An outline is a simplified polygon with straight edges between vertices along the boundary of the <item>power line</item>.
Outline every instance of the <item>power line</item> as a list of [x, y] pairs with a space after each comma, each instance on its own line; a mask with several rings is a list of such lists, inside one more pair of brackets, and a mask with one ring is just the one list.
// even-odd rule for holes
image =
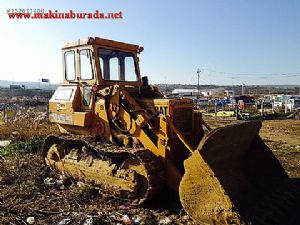
[[222, 78], [226, 78], [231, 79], [234, 77], [235, 78], [254, 78], [252, 77], [259, 78], [263, 78], [261, 79], [270, 78], [274, 78], [291, 77], [296, 77], [300, 76], [300, 72], [288, 73], [261, 73], [257, 74], [253, 73], [234, 73], [230, 72], [218, 71], [210, 69], [204, 69], [207, 70], [209, 72], [217, 74], [232, 75], [230, 76], [222, 76]]
[[270, 78], [275, 79], [289, 77], [296, 77], [300, 76], [300, 75], [294, 75], [278, 76], [273, 76], [269, 75], [271, 76], [254, 76], [256, 77], [252, 76], [223, 76], [222, 78], [228, 79], [237, 78], [243, 78], [241, 79], [248, 78], [262, 79], [266, 79]]

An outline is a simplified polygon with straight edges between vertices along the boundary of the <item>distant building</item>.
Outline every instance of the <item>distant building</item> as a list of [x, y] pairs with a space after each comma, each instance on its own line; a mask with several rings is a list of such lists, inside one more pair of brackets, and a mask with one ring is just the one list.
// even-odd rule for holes
[[205, 96], [206, 97], [211, 96], [219, 91], [216, 90], [218, 89], [207, 89], [205, 90], [200, 90], [200, 95]]
[[198, 92], [198, 90], [196, 89], [174, 89], [172, 92], [172, 94], [183, 96], [197, 96]]
[[300, 108], [300, 97], [298, 98], [290, 98], [287, 102], [287, 108], [290, 112], [294, 110], [299, 110]]
[[222, 94], [224, 91], [224, 89], [222, 88], [214, 88], [212, 89], [206, 89], [200, 90], [200, 95], [207, 97], [213, 96], [220, 93]]
[[273, 103], [275, 108], [280, 108], [282, 109], [285, 105], [285, 104], [291, 97], [290, 95], [278, 94], [280, 95], [275, 95], [273, 98], [273, 102], [275, 103]]
[[10, 85], [10, 89], [25, 89], [25, 85]]
[[232, 90], [226, 90], [225, 89], [224, 94], [227, 98], [234, 96], [234, 91]]
[[[196, 89], [175, 89], [172, 91], [172, 95], [173, 94], [181, 96], [197, 96], [198, 94], [198, 90]], [[203, 89], [199, 91], [199, 95], [202, 96], [207, 97], [212, 96], [218, 93], [223, 92], [223, 89], [219, 88], [215, 88], [217, 89]]]

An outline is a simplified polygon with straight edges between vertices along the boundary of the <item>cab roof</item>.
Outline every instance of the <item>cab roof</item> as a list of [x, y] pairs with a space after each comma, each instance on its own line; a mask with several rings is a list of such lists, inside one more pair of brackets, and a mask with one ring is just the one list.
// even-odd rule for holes
[[105, 47], [111, 47], [119, 49], [133, 51], [138, 52], [140, 48], [140, 46], [112, 40], [98, 37], [87, 37], [89, 38], [75, 40], [75, 41], [68, 42], [63, 45], [62, 49], [66, 49], [76, 47], [87, 45], [97, 45]]

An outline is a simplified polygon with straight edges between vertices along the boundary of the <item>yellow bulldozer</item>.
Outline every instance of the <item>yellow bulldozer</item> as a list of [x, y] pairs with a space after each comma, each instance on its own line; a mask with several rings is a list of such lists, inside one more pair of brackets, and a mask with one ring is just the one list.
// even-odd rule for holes
[[201, 113], [193, 110], [193, 100], [186, 98], [167, 99], [163, 96], [156, 87], [149, 85], [147, 77], [141, 77], [139, 66], [139, 54], [144, 50], [141, 46], [95, 37], [91, 37], [66, 43], [62, 49], [64, 83], [56, 90], [49, 103], [49, 120], [57, 124], [62, 135], [51, 135], [46, 138], [43, 148], [44, 161], [51, 169], [68, 177], [94, 185], [115, 196], [128, 199], [133, 204], [140, 204], [158, 195], [166, 184], [179, 193], [181, 203], [185, 211], [197, 222], [205, 224], [263, 224], [270, 219], [274, 219], [274, 212], [269, 207], [276, 208], [274, 200], [285, 186], [290, 183], [287, 175], [272, 153], [259, 136], [261, 122], [253, 121], [230, 125], [212, 130], [203, 120]]

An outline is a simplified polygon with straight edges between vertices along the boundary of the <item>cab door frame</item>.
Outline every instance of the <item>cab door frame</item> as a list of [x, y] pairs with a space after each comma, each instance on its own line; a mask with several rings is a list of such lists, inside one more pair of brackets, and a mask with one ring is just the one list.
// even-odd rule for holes
[[[89, 111], [93, 110], [93, 103], [92, 96], [90, 93], [92, 86], [97, 84], [97, 70], [95, 62], [94, 50], [92, 46], [80, 46], [82, 47], [77, 47], [76, 56], [76, 61], [77, 77], [78, 85], [80, 89], [81, 99], [81, 110], [84, 111]], [[82, 50], [87, 50], [91, 52], [90, 56], [91, 58], [90, 60], [91, 64], [92, 78], [90, 79], [82, 79], [81, 76], [81, 71], [82, 73], [81, 66], [81, 58], [80, 51], [84, 51]], [[89, 91], [88, 95], [90, 96], [89, 99], [89, 104], [84, 104], [85, 97], [86, 93], [84, 92]]]

